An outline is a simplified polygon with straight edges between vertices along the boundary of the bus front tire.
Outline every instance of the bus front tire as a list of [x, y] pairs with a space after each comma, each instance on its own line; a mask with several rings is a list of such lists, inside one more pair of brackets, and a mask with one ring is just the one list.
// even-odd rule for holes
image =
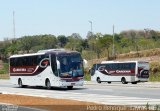
[[97, 81], [97, 83], [101, 83], [101, 80], [98, 76]]
[[68, 90], [72, 90], [73, 88], [73, 86], [67, 86]]
[[127, 80], [123, 77], [121, 80], [122, 84], [126, 84], [129, 83], [125, 81]]
[[135, 82], [130, 82], [133, 84], [137, 84], [136, 80]]

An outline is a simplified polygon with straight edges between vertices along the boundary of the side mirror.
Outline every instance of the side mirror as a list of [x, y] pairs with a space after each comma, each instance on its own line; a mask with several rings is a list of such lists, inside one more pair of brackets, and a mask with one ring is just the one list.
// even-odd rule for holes
[[57, 61], [57, 69], [60, 69], [60, 63], [57, 59], [56, 63]]

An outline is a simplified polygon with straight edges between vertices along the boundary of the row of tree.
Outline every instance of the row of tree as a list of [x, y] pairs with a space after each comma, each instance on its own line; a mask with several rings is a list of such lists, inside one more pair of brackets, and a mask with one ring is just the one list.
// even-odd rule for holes
[[114, 34], [114, 43], [115, 51], [116, 52], [112, 53], [113, 43], [113, 35], [108, 34], [104, 34], [104, 35], [100, 33], [93, 34], [92, 32], [88, 32], [86, 39], [83, 39], [78, 33], [74, 33], [70, 36], [60, 35], [56, 37], [57, 36], [51, 35], [42, 35], [24, 36], [20, 38], [9, 40], [7, 39], [1, 42], [0, 43], [0, 53], [1, 59], [6, 60], [9, 56], [13, 54], [38, 52], [38, 50], [56, 48], [65, 48], [71, 50], [75, 50], [80, 52], [84, 58], [89, 59], [87, 60], [91, 59], [103, 57], [107, 57], [108, 60], [112, 57], [114, 57], [118, 54], [134, 51], [144, 50], [154, 48], [158, 48], [160, 43], [160, 32], [152, 30], [146, 29], [144, 30], [136, 30], [122, 31], [122, 32], [118, 34]]

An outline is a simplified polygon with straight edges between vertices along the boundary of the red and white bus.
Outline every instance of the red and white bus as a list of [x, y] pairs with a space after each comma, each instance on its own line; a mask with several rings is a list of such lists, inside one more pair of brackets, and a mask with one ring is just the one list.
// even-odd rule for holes
[[83, 68], [83, 61], [79, 52], [75, 51], [68, 51], [61, 49], [52, 49], [48, 50], [42, 50], [36, 53], [30, 54], [16, 55], [10, 56], [9, 60], [10, 62], [10, 68], [9, 74], [10, 72], [10, 78], [12, 83], [15, 84], [19, 85], [19, 87], [23, 87], [28, 85], [31, 86], [45, 86], [49, 89], [53, 86], [64, 87], [68, 87], [68, 89], [72, 89], [74, 85], [75, 86], [82, 86], [83, 84], [83, 75], [84, 77]]
[[93, 81], [97, 81], [98, 83], [105, 82], [111, 83], [112, 82], [122, 82], [123, 84], [127, 84], [129, 82], [133, 84], [137, 84], [137, 82], [147, 82], [149, 77], [149, 63], [145, 61], [127, 61], [123, 62], [115, 61], [104, 61], [100, 64], [94, 64], [92, 68], [90, 69], [91, 79]]

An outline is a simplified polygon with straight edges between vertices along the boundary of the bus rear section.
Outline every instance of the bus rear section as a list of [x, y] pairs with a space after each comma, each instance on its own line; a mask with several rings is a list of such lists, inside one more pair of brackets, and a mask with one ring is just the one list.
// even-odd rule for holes
[[97, 81], [98, 83], [105, 82], [111, 83], [112, 82], [122, 82], [124, 84], [130, 83], [135, 84], [138, 82], [147, 82], [149, 77], [149, 64], [150, 63], [141, 61], [142, 62], [136, 61], [128, 61], [122, 62], [115, 61], [111, 62], [103, 62], [100, 64], [94, 64], [90, 71], [91, 76], [91, 80], [93, 81]]
[[137, 73], [135, 79], [135, 81], [140, 82], [147, 82], [149, 78], [149, 63], [144, 61], [138, 61], [137, 64]]

